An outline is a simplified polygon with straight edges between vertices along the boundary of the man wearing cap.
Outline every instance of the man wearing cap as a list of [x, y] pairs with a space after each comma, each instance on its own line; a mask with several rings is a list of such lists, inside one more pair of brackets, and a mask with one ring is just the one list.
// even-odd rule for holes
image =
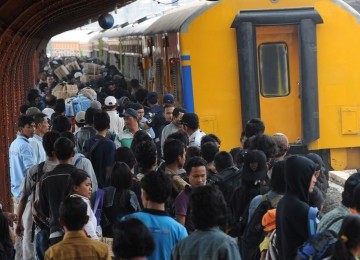
[[51, 119], [51, 115], [56, 112], [54, 110], [56, 106], [57, 98], [53, 95], [46, 95], [44, 100], [45, 100], [46, 109], [45, 107], [42, 112], [42, 113], [46, 114], [48, 119]]
[[153, 113], [158, 113], [162, 111], [161, 107], [158, 103], [158, 96], [156, 92], [149, 92], [147, 96], [147, 102], [150, 108], [150, 112]]
[[84, 153], [84, 145], [86, 140], [95, 135], [96, 135], [97, 131], [94, 129], [93, 125], [94, 115], [97, 110], [98, 112], [98, 110], [91, 107], [86, 110], [86, 112], [82, 111], [79, 111], [76, 115], [75, 119], [76, 125], [80, 128], [74, 134], [76, 141], [76, 149], [78, 153]]
[[196, 113], [185, 113], [182, 118], [181, 122], [183, 126], [185, 132], [188, 134], [189, 138], [189, 146], [195, 146], [200, 148], [201, 142], [201, 138], [206, 134], [200, 130], [199, 127], [199, 119]]
[[137, 111], [132, 108], [127, 108], [124, 113], [125, 129], [124, 131], [116, 135], [115, 140], [115, 142], [116, 148], [121, 147], [128, 147], [130, 148], [134, 135], [139, 129], [140, 131], [138, 120], [138, 115]]
[[116, 110], [117, 105], [117, 101], [115, 97], [113, 96], [108, 96], [105, 100], [105, 109], [108, 114], [110, 118], [110, 131], [114, 131], [117, 134], [122, 134], [124, 126], [124, 118], [121, 118]]

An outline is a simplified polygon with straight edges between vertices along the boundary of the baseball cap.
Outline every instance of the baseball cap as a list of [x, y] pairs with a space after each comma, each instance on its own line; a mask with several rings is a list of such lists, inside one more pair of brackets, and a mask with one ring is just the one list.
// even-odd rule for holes
[[85, 119], [85, 113], [84, 111], [80, 111], [76, 114], [75, 119], [75, 121], [78, 123], [82, 124], [86, 122]]
[[166, 104], [170, 104], [174, 103], [174, 96], [172, 94], [168, 93], [164, 95], [163, 98], [163, 103]]
[[130, 116], [136, 118], [138, 117], [138, 115], [137, 111], [132, 108], [127, 108], [124, 113], [123, 112], [124, 117], [128, 117]]
[[124, 96], [120, 98], [119, 101], [119, 106], [123, 108], [127, 106], [130, 101], [128, 97]]
[[251, 150], [246, 153], [244, 157], [243, 175], [243, 179], [249, 181], [261, 180], [265, 179], [267, 171], [267, 167], [266, 158], [265, 154], [262, 151], [258, 150]]
[[105, 100], [105, 106], [115, 106], [117, 105], [117, 101], [115, 97], [113, 96], [108, 96]]
[[152, 104], [155, 104], [157, 102], [158, 96], [156, 92], [149, 92], [147, 96], [147, 101]]
[[100, 102], [96, 100], [92, 100], [94, 101], [91, 101], [90, 106], [92, 108], [100, 110], [102, 106]]
[[80, 72], [77, 72], [74, 74], [74, 78], [77, 78], [82, 76], [84, 75]]
[[276, 209], [269, 209], [264, 215], [262, 219], [262, 224], [264, 231], [269, 232], [273, 231], [276, 227]]

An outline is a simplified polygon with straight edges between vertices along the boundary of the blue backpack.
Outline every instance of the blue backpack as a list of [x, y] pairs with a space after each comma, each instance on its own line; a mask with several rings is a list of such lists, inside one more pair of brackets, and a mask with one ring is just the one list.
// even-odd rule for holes
[[316, 233], [311, 233], [311, 236], [298, 250], [296, 259], [305, 260], [319, 260], [324, 258], [330, 255], [330, 250], [337, 241], [338, 240], [336, 232], [328, 229], [335, 223], [340, 220], [344, 218], [344, 216], [336, 218], [328, 224], [325, 231], [320, 232]]

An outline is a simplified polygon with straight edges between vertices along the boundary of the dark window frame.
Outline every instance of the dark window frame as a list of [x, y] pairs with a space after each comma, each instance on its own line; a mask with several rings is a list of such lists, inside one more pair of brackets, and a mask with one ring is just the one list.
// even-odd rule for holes
[[[289, 51], [288, 44], [285, 42], [266, 42], [261, 44], [260, 44], [257, 49], [258, 49], [257, 53], [258, 59], [259, 82], [260, 83], [259, 86], [260, 92], [262, 97], [267, 98], [273, 98], [286, 97], [290, 95], [291, 93], [290, 75], [289, 56]], [[260, 50], [262, 46], [267, 45], [276, 45], [279, 44], [285, 45], [286, 49], [286, 59], [287, 79], [287, 89], [288, 91], [286, 95], [279, 95], [281, 94], [275, 95], [264, 95], [263, 81], [261, 67], [261, 63], [262, 65], [261, 59]]]

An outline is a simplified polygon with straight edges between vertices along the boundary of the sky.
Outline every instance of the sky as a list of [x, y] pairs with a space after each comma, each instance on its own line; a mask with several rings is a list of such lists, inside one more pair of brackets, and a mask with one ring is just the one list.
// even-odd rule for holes
[[[158, 15], [167, 10], [181, 6], [185, 4], [197, 1], [206, 1], [204, 0], [138, 0], [128, 5], [116, 10], [117, 11], [110, 12], [114, 18], [114, 26], [123, 24], [124, 22], [132, 23], [143, 17], [147, 16], [151, 16]], [[85, 24], [81, 27], [55, 36], [50, 40], [55, 41], [72, 41], [87, 42], [94, 36], [93, 32], [103, 30], [98, 24], [98, 22], [89, 24]]]

